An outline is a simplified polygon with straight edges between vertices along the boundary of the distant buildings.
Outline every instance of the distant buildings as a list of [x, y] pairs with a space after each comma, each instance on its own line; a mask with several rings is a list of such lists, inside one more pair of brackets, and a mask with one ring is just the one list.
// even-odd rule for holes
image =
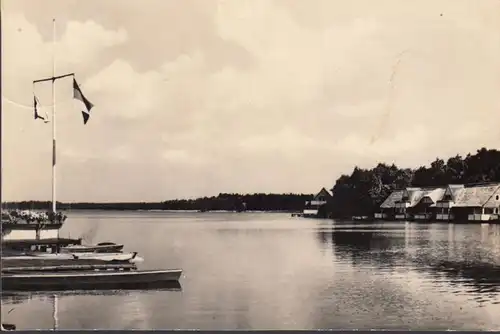
[[381, 205], [379, 211], [373, 218], [383, 220], [445, 221], [487, 221], [499, 219], [500, 201], [500, 183], [493, 184], [471, 185], [449, 185], [445, 187], [429, 188], [422, 188], [412, 187], [401, 190], [393, 191]]
[[292, 216], [301, 216], [305, 217], [314, 218], [318, 217], [319, 208], [324, 205], [332, 198], [332, 194], [323, 187], [313, 198], [312, 200], [305, 202], [304, 210], [303, 210], [302, 214], [292, 214]]

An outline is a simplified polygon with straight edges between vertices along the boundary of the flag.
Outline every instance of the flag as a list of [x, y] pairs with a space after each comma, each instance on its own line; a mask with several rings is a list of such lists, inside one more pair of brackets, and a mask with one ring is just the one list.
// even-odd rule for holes
[[73, 84], [74, 98], [81, 101], [84, 105], [86, 110], [82, 110], [82, 113], [84, 124], [86, 124], [90, 116], [90, 110], [92, 109], [93, 105], [83, 94], [76, 81], [74, 77], [73, 80]]
[[37, 109], [39, 102], [35, 95], [34, 98], [34, 119], [41, 119], [46, 123], [48, 122], [48, 118], [46, 117], [41, 116], [38, 112], [38, 109]]

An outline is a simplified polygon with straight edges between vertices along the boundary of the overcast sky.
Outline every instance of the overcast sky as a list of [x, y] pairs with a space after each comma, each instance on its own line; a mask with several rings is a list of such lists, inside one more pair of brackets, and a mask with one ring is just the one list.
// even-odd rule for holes
[[[500, 140], [500, 0], [343, 1], [339, 0], [132, 0], [3, 0], [2, 5], [2, 200], [51, 199], [51, 124], [32, 119], [33, 80], [52, 75], [52, 18], [56, 18], [56, 74], [75, 72], [84, 94], [95, 106], [88, 124], [84, 126], [78, 103], [72, 99], [71, 79], [57, 82], [58, 201], [142, 201], [215, 195], [221, 192], [316, 192], [323, 186], [330, 188], [342, 173], [350, 173], [355, 165], [370, 167], [380, 161], [411, 167], [429, 163], [435, 158], [470, 152], [484, 146], [498, 149]], [[44, 114], [51, 111], [50, 83], [35, 87]]]

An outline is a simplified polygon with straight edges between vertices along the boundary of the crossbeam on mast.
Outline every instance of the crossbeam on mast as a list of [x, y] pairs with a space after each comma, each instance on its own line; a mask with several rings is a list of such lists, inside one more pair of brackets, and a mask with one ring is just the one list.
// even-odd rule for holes
[[57, 76], [52, 76], [52, 77], [35, 80], [34, 79], [33, 84], [42, 82], [53, 81], [67, 77], [74, 76], [74, 73], [70, 73], [66, 74]]

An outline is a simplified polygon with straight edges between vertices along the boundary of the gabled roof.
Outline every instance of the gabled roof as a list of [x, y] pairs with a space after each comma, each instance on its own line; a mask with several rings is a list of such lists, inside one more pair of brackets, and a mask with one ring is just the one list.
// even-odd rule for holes
[[425, 192], [422, 197], [422, 198], [427, 197], [432, 200], [433, 204], [432, 202], [431, 207], [434, 207], [438, 201], [442, 199], [446, 191], [446, 188], [436, 188], [434, 189], [430, 189]]
[[436, 203], [442, 199], [446, 193], [451, 192], [453, 199], [454, 197], [454, 207], [484, 207], [491, 208], [500, 206], [500, 183], [495, 184], [481, 185], [468, 187], [463, 185], [449, 185], [448, 187], [438, 188], [422, 188], [410, 187], [403, 190], [397, 190], [392, 192], [381, 205], [380, 208], [394, 208], [396, 203], [402, 201], [403, 195], [406, 191], [408, 194], [409, 207], [413, 207], [419, 203], [424, 197], [427, 197], [433, 201], [432, 207], [436, 206]]
[[396, 190], [391, 193], [380, 206], [380, 208], [394, 208], [397, 201], [401, 201], [403, 193], [403, 190]]
[[488, 185], [484, 185], [469, 187], [462, 188], [457, 194], [454, 202], [454, 206], [459, 207], [497, 207], [500, 205], [500, 201], [496, 199], [496, 195], [500, 195], [500, 184], [490, 184]]
[[445, 192], [443, 196], [444, 197], [448, 195], [451, 196], [451, 197], [453, 201], [457, 198], [458, 194], [462, 192], [465, 186], [462, 184], [451, 184], [447, 186]]
[[420, 188], [408, 188], [409, 196], [409, 203], [410, 203], [409, 207], [412, 207], [419, 203], [422, 197], [424, 196], [425, 190], [424, 190]]
[[314, 198], [316, 198], [320, 196], [332, 197], [332, 195], [327, 189], [323, 187], [320, 191], [320, 192], [315, 195]]
[[406, 193], [408, 194], [408, 198], [407, 202], [409, 202], [409, 207], [412, 207], [419, 203], [423, 196], [427, 193], [429, 189], [424, 189], [416, 187], [409, 187], [404, 190], [403, 189], [403, 194]]

